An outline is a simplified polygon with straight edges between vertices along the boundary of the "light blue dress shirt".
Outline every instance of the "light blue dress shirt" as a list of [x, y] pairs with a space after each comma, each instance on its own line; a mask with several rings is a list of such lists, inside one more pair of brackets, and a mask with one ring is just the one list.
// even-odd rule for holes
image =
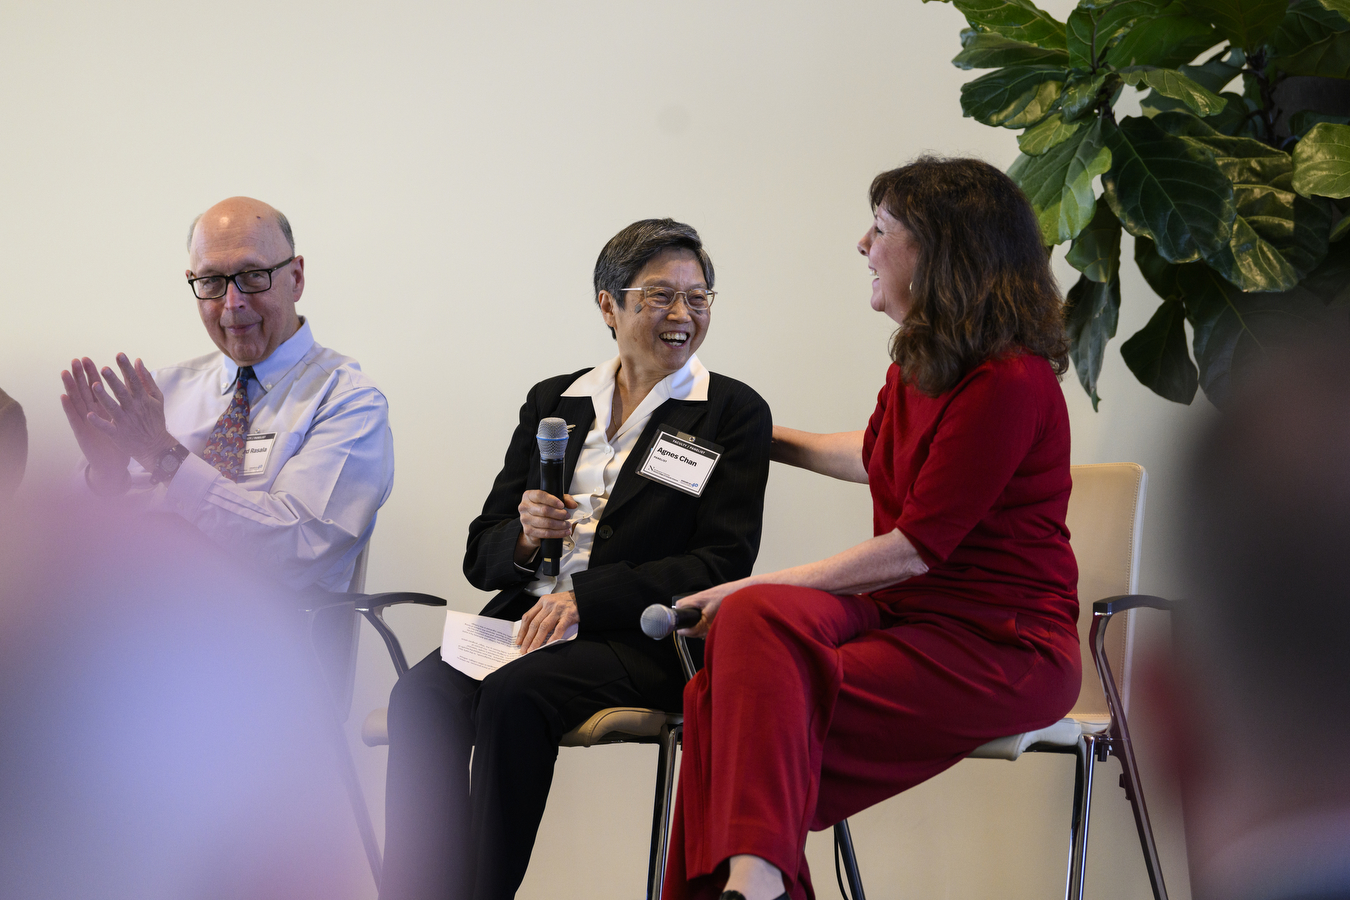
[[254, 370], [257, 380], [249, 380], [250, 434], [276, 434], [262, 472], [231, 482], [200, 456], [217, 421], [231, 402], [238, 366], [218, 351], [152, 373], [164, 396], [167, 430], [192, 453], [167, 485], [151, 485], [148, 472], [133, 460], [130, 466], [133, 492], [149, 507], [176, 513], [219, 544], [230, 548], [296, 590], [313, 585], [336, 592], [348, 589], [356, 559], [372, 534], [378, 510], [391, 493], [394, 469], [393, 445], [386, 398], [353, 359], [316, 344], [307, 321]]

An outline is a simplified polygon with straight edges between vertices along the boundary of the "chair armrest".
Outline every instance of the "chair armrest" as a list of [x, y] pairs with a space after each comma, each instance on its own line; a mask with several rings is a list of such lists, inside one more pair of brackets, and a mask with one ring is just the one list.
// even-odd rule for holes
[[328, 609], [344, 605], [349, 605], [360, 595], [356, 595], [344, 592], [333, 592], [316, 589], [309, 589], [304, 591], [299, 595], [300, 611], [307, 614], [312, 614]]
[[1132, 609], [1146, 607], [1170, 612], [1174, 610], [1175, 602], [1158, 597], [1147, 595], [1117, 595], [1093, 602], [1093, 613], [1099, 615], [1112, 615]]
[[1176, 607], [1173, 601], [1149, 595], [1118, 595], [1093, 602], [1093, 617], [1089, 638], [1094, 663], [1104, 692], [1111, 718], [1110, 736], [1128, 745], [1130, 740], [1123, 702], [1106, 654], [1105, 645], [1105, 634], [1107, 625], [1115, 614], [1138, 608], [1152, 608], [1170, 612]]
[[354, 594], [348, 596], [355, 600], [355, 608], [371, 625], [384, 642], [398, 677], [406, 673], [409, 667], [400, 643], [383, 619], [383, 611], [389, 606], [408, 603], [433, 607], [445, 607], [448, 603], [442, 598], [419, 592], [398, 591], [373, 594]]
[[672, 635], [686, 683], [692, 679], [697, 671], [688, 647], [688, 638], [676, 633]]
[[444, 607], [448, 604], [445, 599], [424, 593], [404, 591], [396, 591], [371, 594], [357, 594], [345, 595], [356, 600], [356, 609], [363, 613], [381, 610], [389, 606], [407, 603], [437, 607]]
[[[688, 639], [677, 632], [672, 635], [675, 644], [677, 653], [686, 682], [692, 680], [697, 671], [688, 646]], [[697, 592], [687, 592], [671, 596], [671, 603], [672, 607], [680, 600]]]

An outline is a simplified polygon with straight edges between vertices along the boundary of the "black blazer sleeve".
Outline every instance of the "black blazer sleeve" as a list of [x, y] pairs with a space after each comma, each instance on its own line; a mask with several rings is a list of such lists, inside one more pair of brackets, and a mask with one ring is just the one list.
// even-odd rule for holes
[[[611, 527], [612, 537], [596, 540], [589, 568], [572, 576], [582, 631], [636, 630], [642, 610], [652, 603], [669, 604], [672, 595], [700, 590], [751, 574], [761, 538], [764, 494], [767, 484], [772, 423], [769, 406], [748, 385], [713, 374], [706, 405], [671, 400], [656, 411], [620, 475], [643, 481], [640, 493], [612, 513], [608, 506], [599, 525]], [[636, 476], [637, 464], [660, 426], [701, 411], [697, 424], [681, 429], [723, 446], [723, 454], [700, 499]]]
[[513, 561], [516, 542], [522, 530], [517, 507], [525, 490], [539, 487], [539, 470], [536, 436], [539, 420], [551, 415], [560, 393], [588, 369], [536, 384], [529, 392], [519, 414], [519, 422], [510, 440], [502, 468], [495, 480], [480, 515], [471, 523], [463, 570], [470, 583], [481, 590], [499, 590], [529, 582], [534, 576], [519, 569]]

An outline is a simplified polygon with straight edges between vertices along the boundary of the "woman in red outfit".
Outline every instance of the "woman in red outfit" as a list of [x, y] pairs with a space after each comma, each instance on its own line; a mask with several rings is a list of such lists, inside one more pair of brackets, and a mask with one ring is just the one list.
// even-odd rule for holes
[[1070, 710], [1080, 686], [1075, 563], [1064, 522], [1069, 494], [1069, 421], [1058, 378], [1067, 368], [1060, 298], [1029, 202], [1007, 176], [979, 160], [926, 158], [876, 177], [870, 191], [875, 220], [858, 245], [874, 274], [870, 306], [897, 322], [885, 384], [866, 430], [820, 435], [775, 426], [773, 459], [837, 478], [870, 484], [876, 537], [821, 561], [734, 581], [684, 599], [680, 605], [702, 608], [702, 620], [689, 634], [707, 636], [704, 668], [684, 691], [684, 750], [665, 897], [746, 900], [814, 897], [804, 856], [806, 836], [936, 775], [988, 740], [1050, 725]]

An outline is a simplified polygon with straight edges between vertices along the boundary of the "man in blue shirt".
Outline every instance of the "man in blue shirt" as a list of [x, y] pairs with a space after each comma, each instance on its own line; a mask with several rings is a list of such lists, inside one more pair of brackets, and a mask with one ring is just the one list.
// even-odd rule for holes
[[283, 214], [260, 201], [237, 196], [220, 202], [196, 219], [189, 231], [187, 280], [203, 323], [218, 351], [153, 372], [119, 352], [116, 371], [83, 357], [63, 373], [63, 409], [86, 460], [82, 482], [97, 495], [128, 497], [144, 508], [177, 514], [210, 538], [270, 567], [285, 585], [342, 591], [349, 585], [356, 560], [374, 528], [376, 514], [393, 487], [393, 453], [386, 398], [353, 359], [316, 344], [306, 319], [295, 312], [305, 286], [304, 257], [296, 254], [290, 225]]

